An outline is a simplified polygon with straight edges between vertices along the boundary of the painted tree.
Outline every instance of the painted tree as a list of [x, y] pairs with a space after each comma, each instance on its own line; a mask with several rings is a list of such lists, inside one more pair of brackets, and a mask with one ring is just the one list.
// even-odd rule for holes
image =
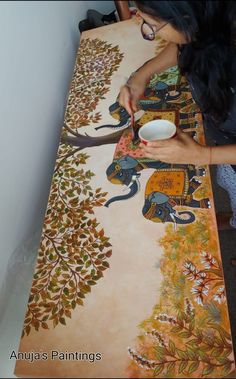
[[[72, 316], [72, 311], [78, 305], [82, 306], [87, 295], [109, 267], [108, 260], [112, 253], [110, 241], [94, 216], [94, 208], [102, 206], [106, 200], [106, 193], [100, 188], [92, 188], [90, 183], [94, 173], [84, 168], [89, 156], [67, 143], [61, 143], [59, 147], [44, 223], [41, 242], [24, 324], [23, 335], [28, 335], [33, 327], [36, 331], [40, 328], [48, 329], [52, 323], [55, 328], [58, 324], [66, 325], [66, 318]], [[95, 109], [99, 101], [108, 91], [112, 75], [118, 68], [123, 56], [118, 48], [98, 39], [86, 39], [81, 41], [69, 95], [65, 118], [65, 126], [62, 131], [62, 135], [76, 135], [78, 128], [100, 121], [101, 115]]]

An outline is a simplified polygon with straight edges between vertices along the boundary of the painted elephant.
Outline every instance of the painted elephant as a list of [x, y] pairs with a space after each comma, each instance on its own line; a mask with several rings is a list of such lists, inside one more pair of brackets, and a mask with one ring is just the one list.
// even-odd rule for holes
[[[145, 218], [154, 222], [171, 222], [185, 224], [193, 222], [195, 218], [194, 213], [189, 210], [178, 212], [178, 206], [183, 205], [187, 207], [204, 208], [209, 208], [209, 198], [199, 200], [193, 199], [193, 193], [202, 183], [195, 177], [204, 175], [204, 169], [196, 170], [194, 166], [184, 165], [171, 165], [158, 161], [153, 161], [142, 158], [136, 140], [139, 142], [138, 137], [138, 129], [145, 123], [153, 119], [169, 119], [186, 132], [191, 133], [193, 138], [198, 131], [193, 100], [190, 94], [185, 81], [179, 80], [175, 85], [168, 85], [162, 81], [158, 81], [146, 88], [144, 95], [139, 101], [140, 109], [140, 114], [135, 114], [135, 139], [129, 139], [129, 132], [130, 116], [124, 108], [117, 101], [109, 107], [109, 111], [112, 117], [118, 121], [117, 125], [105, 124], [95, 128], [96, 130], [104, 128], [112, 128], [115, 132], [101, 136], [91, 136], [86, 133], [82, 134], [75, 132], [66, 124], [65, 129], [69, 134], [62, 137], [62, 141], [78, 147], [78, 150], [109, 144], [117, 144], [114, 156], [113, 161], [107, 169], [107, 178], [113, 183], [122, 185], [128, 189], [128, 193], [109, 199], [105, 205], [107, 208], [114, 202], [129, 199], [137, 193], [140, 187], [139, 178], [143, 169], [147, 168], [151, 168], [155, 170], [148, 183], [145, 192], [145, 199], [142, 212]], [[170, 185], [177, 177], [177, 172], [180, 176], [182, 187], [175, 181], [175, 185]], [[174, 188], [178, 188], [179, 194], [169, 192]], [[150, 183], [156, 174], [154, 183]], [[165, 169], [165, 176], [162, 175]], [[181, 169], [181, 173], [177, 170]]]
[[196, 176], [200, 177], [205, 175], [205, 170], [202, 168], [196, 170], [195, 166], [190, 165], [171, 165], [158, 161], [151, 161], [141, 162], [128, 155], [126, 155], [111, 164], [108, 168], [106, 172], [108, 180], [115, 184], [126, 185], [129, 189], [129, 193], [123, 195], [114, 197], [107, 201], [105, 206], [108, 207], [115, 202], [129, 199], [137, 193], [140, 187], [139, 178], [143, 169], [148, 168], [152, 168], [156, 170], [149, 179], [146, 185], [145, 194], [145, 202], [142, 212], [145, 218], [154, 222], [172, 222], [182, 224], [187, 224], [195, 221], [195, 216], [193, 212], [187, 211], [178, 212], [175, 207], [179, 205], [196, 208], [210, 208], [209, 198], [205, 198], [200, 200], [193, 199], [193, 192], [202, 184]]
[[169, 197], [163, 193], [159, 192], [152, 192], [149, 196], [145, 198], [145, 203], [142, 212], [145, 217], [150, 220], [156, 222], [172, 222], [182, 224], [187, 224], [195, 221], [195, 216], [192, 212], [188, 211], [177, 212], [173, 207], [174, 204], [171, 202]]
[[[184, 83], [178, 85], [168, 86], [165, 82], [159, 81], [152, 87], [148, 87], [146, 88], [143, 96], [139, 100], [139, 106], [142, 111], [152, 110], [165, 109], [182, 108], [182, 102], [178, 103], [181, 93], [186, 91], [187, 89]], [[121, 130], [126, 129], [130, 122], [130, 116], [126, 110], [117, 101], [109, 107], [109, 112], [114, 119], [118, 119], [119, 123], [115, 125], [109, 124], [105, 124], [94, 128], [97, 130], [105, 128], [109, 128], [115, 130]], [[184, 112], [183, 118], [187, 116]], [[180, 116], [181, 119], [181, 113]]]
[[[164, 110], [162, 109], [170, 110], [174, 109], [178, 111], [178, 120], [177, 122], [181, 129], [186, 129], [187, 132], [190, 127], [196, 129], [197, 125], [194, 117], [194, 113], [191, 109], [194, 103], [191, 97], [188, 98], [189, 91], [186, 82], [179, 80], [178, 84], [174, 85], [167, 85], [165, 82], [159, 81], [153, 86], [146, 88], [144, 95], [139, 101], [140, 113], [135, 115], [137, 127], [139, 127], [139, 118], [147, 112], [153, 111]], [[65, 123], [64, 128], [69, 134], [62, 136], [61, 141], [79, 147], [80, 150], [88, 147], [97, 146], [104, 144], [118, 143], [123, 133], [123, 131], [129, 127], [131, 119], [127, 111], [120, 105], [118, 101], [116, 101], [109, 106], [109, 113], [114, 119], [119, 121], [118, 124], [105, 124], [93, 128], [96, 130], [107, 128], [114, 130], [114, 133], [107, 135], [94, 137], [87, 134], [86, 132], [82, 134], [75, 132]], [[133, 139], [134, 143], [138, 141], [138, 128], [134, 128], [135, 135]], [[190, 129], [189, 131], [194, 138], [195, 132]]]

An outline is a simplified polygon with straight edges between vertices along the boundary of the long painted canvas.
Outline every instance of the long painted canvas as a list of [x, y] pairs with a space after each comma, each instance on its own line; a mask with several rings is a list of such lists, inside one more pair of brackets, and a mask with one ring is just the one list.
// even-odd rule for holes
[[222, 378], [235, 376], [235, 366], [219, 244], [209, 170], [207, 166], [200, 167], [168, 164], [143, 158], [137, 135], [138, 128], [151, 119], [168, 119], [197, 140], [204, 143], [201, 114], [193, 100], [186, 79], [180, 76], [176, 67], [152, 77], [139, 104], [140, 109], [135, 115], [135, 139], [131, 139], [130, 117], [117, 101], [119, 88], [134, 71], [164, 47], [163, 41], [148, 42], [142, 39], [137, 21], [129, 20], [83, 33], [73, 75], [48, 202], [40, 246], [27, 307], [19, 349], [11, 358], [16, 360], [15, 374], [19, 377], [118, 378]]

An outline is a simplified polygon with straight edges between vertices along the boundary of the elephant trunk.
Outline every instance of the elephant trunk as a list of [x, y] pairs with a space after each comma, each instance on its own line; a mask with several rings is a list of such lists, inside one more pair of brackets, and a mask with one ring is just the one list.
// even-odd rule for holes
[[117, 125], [107, 124], [103, 125], [96, 127], [95, 126], [95, 130], [99, 130], [104, 128], [119, 129], [119, 131], [121, 127], [125, 126], [125, 128], [127, 127], [126, 122], [128, 120], [123, 120], [118, 124]]
[[114, 202], [128, 199], [132, 198], [138, 192], [139, 188], [139, 183], [137, 179], [129, 186], [130, 190], [127, 194], [119, 196], [116, 196], [107, 201], [104, 206], [109, 207], [110, 204]]
[[[181, 212], [177, 212], [179, 213], [172, 214], [172, 218], [174, 218], [176, 223], [179, 224], [189, 224], [195, 221], [195, 216], [192, 212], [188, 211], [183, 211]], [[189, 217], [187, 218], [186, 219], [181, 217], [181, 215], [186, 215]]]

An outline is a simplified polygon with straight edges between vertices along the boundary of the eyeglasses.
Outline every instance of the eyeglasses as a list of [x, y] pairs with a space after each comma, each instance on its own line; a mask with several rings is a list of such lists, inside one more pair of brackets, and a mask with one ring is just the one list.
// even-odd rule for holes
[[155, 27], [149, 24], [145, 21], [143, 19], [143, 22], [141, 26], [141, 32], [144, 39], [147, 40], [151, 41], [154, 40], [157, 33], [169, 23], [167, 22], [159, 28], [158, 29], [154, 29]]

